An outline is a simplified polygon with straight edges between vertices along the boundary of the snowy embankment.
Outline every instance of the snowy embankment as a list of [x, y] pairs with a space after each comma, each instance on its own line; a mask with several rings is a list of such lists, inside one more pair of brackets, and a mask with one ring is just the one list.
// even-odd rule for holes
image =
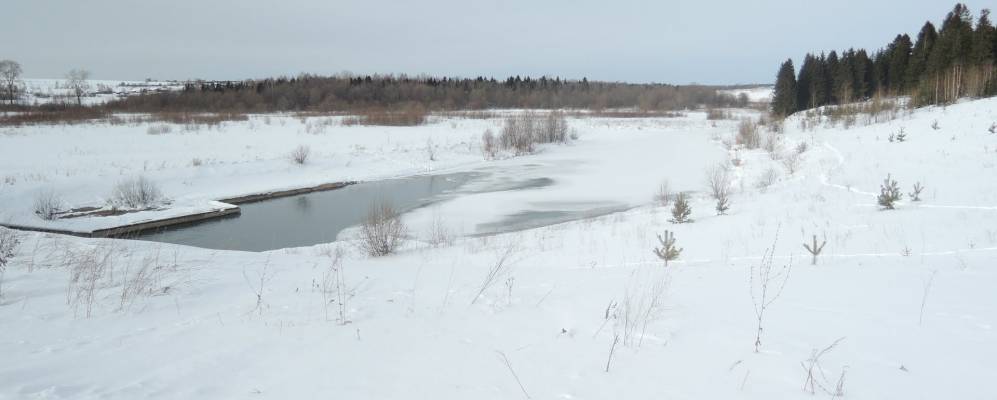
[[[0, 339], [0, 398], [428, 398], [438, 399], [581, 398], [802, 398], [841, 396], [848, 399], [921, 398], [993, 398], [997, 391], [984, 383], [997, 373], [997, 305], [992, 301], [997, 272], [997, 180], [991, 179], [997, 160], [997, 135], [987, 131], [997, 119], [997, 98], [917, 111], [889, 122], [862, 127], [800, 130], [798, 116], [788, 120], [778, 148], [786, 152], [808, 143], [793, 174], [761, 149], [726, 153], [743, 161], [734, 171], [736, 189], [728, 215], [716, 216], [703, 188], [703, 168], [724, 152], [718, 133], [731, 137], [734, 123], [680, 122], [593, 120], [572, 121], [583, 137], [576, 146], [554, 147], [521, 160], [575, 159], [568, 167], [615, 171], [620, 180], [610, 191], [640, 184], [646, 193], [644, 206], [611, 215], [495, 236], [459, 239], [438, 249], [412, 239], [398, 255], [370, 259], [349, 242], [261, 253], [214, 251], [171, 245], [26, 233], [4, 276]], [[181, 141], [127, 131], [103, 144], [139, 153], [101, 162], [84, 139], [62, 148], [74, 128], [15, 133], [0, 140], [38, 141], [36, 151], [54, 148], [76, 160], [26, 185], [59, 182], [68, 174], [96, 198], [137, 162], [151, 160], [146, 171], [162, 182], [165, 191], [202, 199], [288, 179], [300, 184], [319, 176], [375, 176], [428, 169], [424, 154], [427, 138], [451, 150], [452, 166], [482, 162], [472, 142], [491, 121], [454, 120], [417, 128], [335, 128], [336, 135], [313, 135], [288, 128], [293, 140], [252, 129], [181, 134]], [[774, 244], [773, 275], [792, 265], [780, 297], [771, 298], [783, 280], [771, 281], [759, 350], [754, 352], [758, 322], [751, 292], [758, 298], [760, 257]], [[693, 190], [693, 224], [672, 224], [668, 209], [649, 202], [663, 176], [678, 190]], [[875, 197], [887, 173], [897, 179], [906, 194], [915, 180], [927, 187], [918, 202], [902, 201], [894, 211], [879, 211]], [[688, 168], [636, 164], [653, 144], [664, 146], [679, 139]], [[651, 252], [663, 230], [672, 230], [683, 252], [666, 268]], [[299, 143], [312, 144], [316, 164], [298, 168], [281, 156]], [[174, 153], [219, 160], [208, 168], [179, 167]], [[814, 266], [802, 245], [814, 235], [828, 243]], [[335, 146], [341, 135], [366, 144], [349, 163], [351, 150]], [[27, 195], [15, 186], [4, 187], [4, 205]], [[474, 214], [476, 205], [457, 199], [450, 210]], [[756, 183], [775, 168], [779, 179], [763, 189]], [[908, 137], [902, 143], [887, 139], [902, 128]], [[585, 192], [549, 192], [559, 200]], [[170, 139], [152, 149], [137, 143]], [[27, 156], [19, 176], [31, 176]], [[682, 137], [667, 127], [684, 123]]]

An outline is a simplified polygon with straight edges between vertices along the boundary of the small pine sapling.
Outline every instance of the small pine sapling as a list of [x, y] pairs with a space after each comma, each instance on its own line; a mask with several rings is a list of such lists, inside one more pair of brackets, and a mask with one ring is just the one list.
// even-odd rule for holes
[[925, 188], [919, 183], [921, 182], [916, 182], [913, 187], [913, 191], [909, 194], [911, 201], [917, 202], [921, 200], [919, 196], [923, 190]]
[[683, 249], [675, 246], [676, 240], [673, 233], [667, 230], [666, 230], [663, 237], [660, 233], [657, 237], [661, 247], [656, 248], [653, 250], [654, 254], [664, 261], [666, 267], [668, 266], [668, 262], [678, 258]]
[[679, 193], [674, 202], [671, 212], [673, 217], [670, 221], [677, 224], [692, 222], [692, 221], [689, 217], [692, 211], [691, 207], [688, 202], [686, 194], [682, 193]]
[[823, 242], [818, 245], [815, 233], [812, 238], [812, 243], [810, 244], [804, 243], [803, 245], [806, 250], [812, 255], [812, 265], [816, 265], [817, 261], [817, 258], [821, 253], [823, 249], [827, 242], [825, 236]]
[[881, 192], [877, 199], [879, 205], [886, 209], [890, 210], [895, 209], [895, 202], [901, 199], [902, 195], [896, 181], [891, 179], [891, 175], [888, 175], [881, 187]]

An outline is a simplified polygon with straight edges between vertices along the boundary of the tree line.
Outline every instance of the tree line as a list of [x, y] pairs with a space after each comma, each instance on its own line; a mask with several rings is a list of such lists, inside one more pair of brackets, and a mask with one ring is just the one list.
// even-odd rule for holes
[[414, 107], [429, 110], [467, 110], [497, 108], [520, 108], [543, 109], [573, 108], [592, 109], [633, 108], [644, 110], [672, 110], [707, 106], [722, 107], [745, 106], [748, 99], [719, 93], [716, 86], [618, 83], [543, 77], [536, 78], [515, 76], [500, 81], [493, 78], [408, 77], [403, 75], [333, 76], [302, 75], [295, 77], [287, 77], [256, 80], [216, 82], [189, 82], [180, 92], [150, 93], [132, 96], [110, 102], [106, 106], [109, 110], [129, 112], [252, 112], [390, 110]]
[[806, 55], [797, 75], [791, 58], [783, 63], [778, 70], [771, 110], [775, 115], [784, 116], [806, 109], [864, 100], [877, 96], [910, 96], [914, 106], [951, 103], [959, 98], [997, 95], [997, 81], [994, 77], [994, 63], [997, 58], [997, 31], [990, 20], [990, 11], [984, 8], [975, 22], [969, 8], [960, 2], [944, 19], [939, 30], [929, 21], [924, 24], [914, 41], [906, 34], [899, 34], [886, 47], [870, 53], [863, 49]]

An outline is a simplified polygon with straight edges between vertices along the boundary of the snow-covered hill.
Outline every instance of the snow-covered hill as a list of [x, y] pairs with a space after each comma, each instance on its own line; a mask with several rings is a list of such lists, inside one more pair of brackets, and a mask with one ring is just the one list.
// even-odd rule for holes
[[[496, 128], [500, 120], [441, 120], [416, 128], [343, 127], [279, 116], [261, 116], [207, 130], [148, 135], [148, 125], [7, 128], [0, 137], [0, 167], [10, 178], [0, 189], [0, 203], [8, 219], [30, 218], [31, 195], [40, 188], [54, 187], [72, 204], [97, 203], [118, 178], [142, 170], [179, 201], [191, 204], [225, 194], [349, 177], [378, 177], [493, 165], [502, 170], [526, 165], [563, 171], [552, 187], [517, 193], [515, 198], [460, 198], [406, 215], [411, 237], [398, 255], [367, 258], [348, 237], [331, 244], [261, 253], [219, 251], [153, 243], [20, 233], [22, 241], [4, 276], [0, 320], [0, 398], [273, 398], [484, 399], [815, 398], [877, 399], [892, 398], [994, 398], [997, 390], [985, 385], [997, 372], [997, 308], [993, 289], [997, 283], [997, 135], [989, 131], [997, 119], [997, 98], [905, 113], [895, 120], [847, 129], [838, 126], [801, 129], [802, 115], [788, 119], [773, 152], [730, 149], [736, 121], [708, 121], [701, 112], [674, 119], [570, 119], [581, 138], [572, 145], [545, 147], [539, 155], [485, 162], [475, 142], [485, 128]], [[481, 221], [535, 203], [605, 198], [637, 206], [624, 212], [508, 234], [461, 238], [438, 249], [427, 244], [433, 212], [457, 233], [465, 220]], [[729, 215], [718, 216], [706, 193], [704, 169], [716, 163], [736, 161]], [[671, 224], [669, 210], [651, 199], [666, 177], [674, 190], [692, 191], [693, 223]], [[905, 195], [896, 210], [880, 211], [875, 198], [889, 173], [907, 194], [916, 181], [927, 187], [917, 203]], [[665, 229], [674, 233], [682, 255], [666, 267], [652, 252]], [[763, 255], [773, 255], [759, 348], [755, 352]], [[290, 164], [285, 154], [298, 143], [311, 145], [315, 163], [304, 168]], [[827, 244], [814, 266], [803, 245], [814, 237]], [[427, 141], [439, 146], [436, 162], [426, 159]], [[791, 173], [782, 159], [803, 149]], [[60, 161], [39, 163], [38, 153]], [[890, 141], [902, 129], [907, 139]]]

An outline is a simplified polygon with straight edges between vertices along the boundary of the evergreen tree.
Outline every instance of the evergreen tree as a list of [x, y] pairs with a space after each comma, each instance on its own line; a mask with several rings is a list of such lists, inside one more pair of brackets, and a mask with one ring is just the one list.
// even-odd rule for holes
[[829, 93], [831, 84], [828, 72], [826, 56], [822, 53], [819, 58], [816, 59], [816, 64], [813, 75], [811, 89], [811, 95], [815, 101], [814, 107], [819, 107], [830, 103]]
[[809, 52], [805, 57], [800, 69], [798, 78], [796, 84], [796, 111], [816, 107], [816, 100], [812, 98], [815, 71], [816, 67], [816, 60]]
[[837, 52], [832, 50], [828, 55], [824, 69], [826, 78], [824, 88], [826, 96], [826, 100], [824, 104], [836, 104], [839, 102], [838, 98], [838, 94], [836, 90], [838, 86], [837, 79], [840, 67], [840, 60]]
[[863, 100], [871, 97], [875, 91], [874, 78], [874, 68], [872, 62], [863, 48], [855, 52], [855, 56], [853, 64], [853, 88], [856, 100]]
[[794, 66], [791, 59], [787, 59], [781, 66], [778, 72], [773, 98], [771, 105], [773, 114], [780, 116], [787, 116], [796, 111], [796, 75]]
[[982, 10], [974, 32], [973, 45], [971, 60], [973, 64], [984, 66], [993, 66], [994, 60], [994, 42], [997, 32], [991, 23], [989, 18], [990, 10]]
[[834, 83], [835, 85], [833, 90], [835, 94], [837, 104], [847, 103], [852, 101], [856, 98], [854, 86], [854, 61], [855, 57], [854, 50], [850, 50], [843, 52], [835, 75]]
[[913, 88], [920, 82], [922, 77], [926, 74], [929, 57], [937, 40], [937, 32], [934, 26], [931, 22], [926, 22], [919, 33], [915, 44], [913, 47], [908, 68], [907, 81], [908, 85]]
[[893, 43], [888, 64], [889, 90], [890, 94], [897, 94], [906, 93], [908, 86], [908, 71], [912, 50], [912, 44], [909, 36], [905, 34], [897, 36]]

